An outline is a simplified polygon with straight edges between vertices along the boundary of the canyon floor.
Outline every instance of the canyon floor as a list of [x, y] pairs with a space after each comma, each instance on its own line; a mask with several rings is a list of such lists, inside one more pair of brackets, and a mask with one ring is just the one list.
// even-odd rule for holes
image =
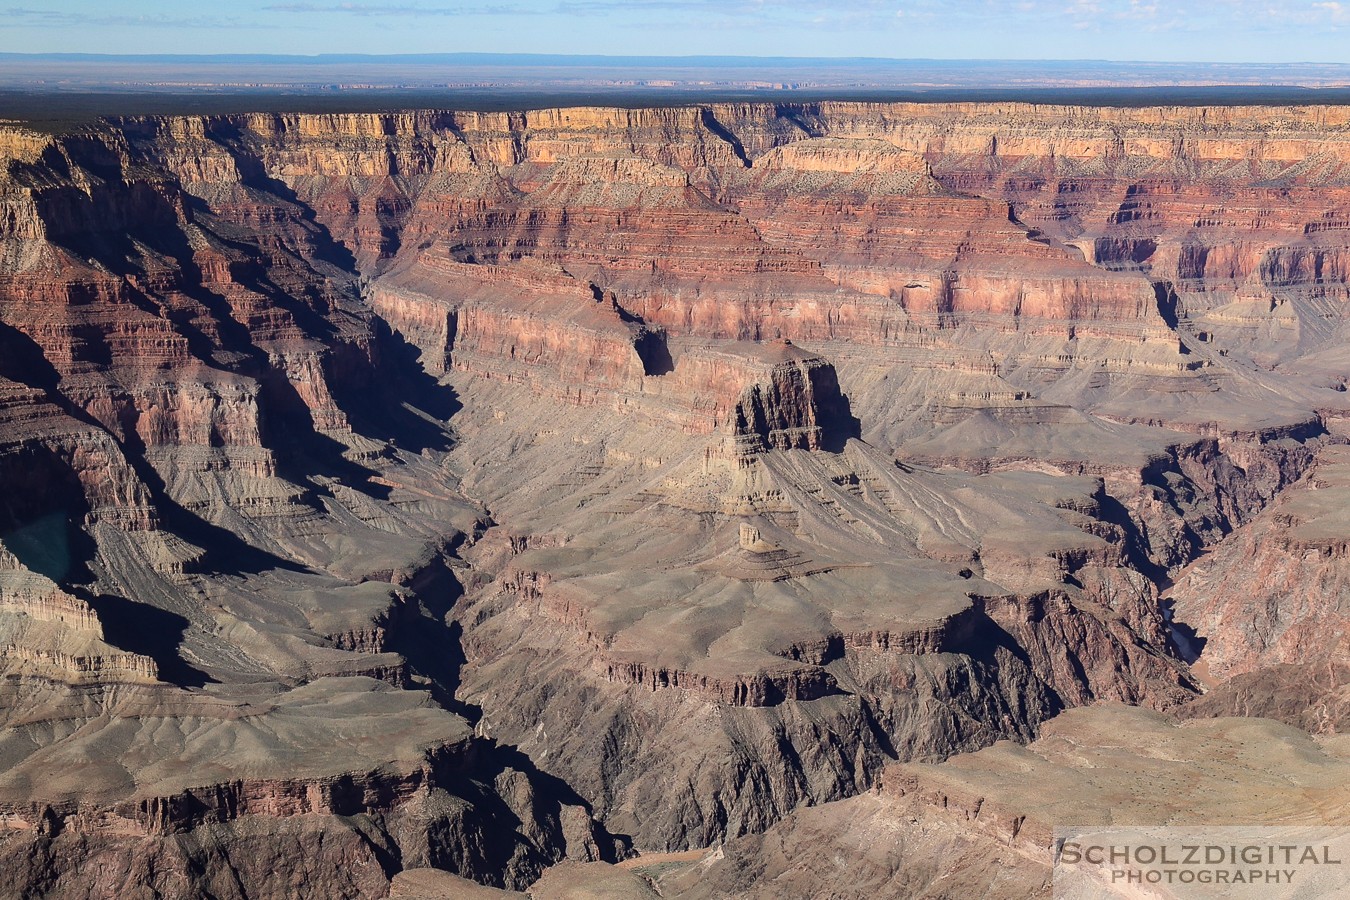
[[818, 102], [623, 109], [125, 117], [54, 135], [0, 128], [0, 851], [1, 897], [419, 898], [1048, 897], [1057, 825], [1339, 825], [1350, 822], [1350, 518], [1350, 106], [1115, 107]]

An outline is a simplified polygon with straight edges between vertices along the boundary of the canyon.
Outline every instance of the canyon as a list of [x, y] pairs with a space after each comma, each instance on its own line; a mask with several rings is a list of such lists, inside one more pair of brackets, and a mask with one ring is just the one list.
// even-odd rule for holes
[[1055, 824], [1346, 820], [1344, 728], [1350, 706], [1345, 497], [1350, 487], [1350, 107], [1104, 107], [826, 102], [621, 109], [128, 117], [57, 135], [0, 127], [0, 853], [14, 897], [580, 897], [1047, 896]]

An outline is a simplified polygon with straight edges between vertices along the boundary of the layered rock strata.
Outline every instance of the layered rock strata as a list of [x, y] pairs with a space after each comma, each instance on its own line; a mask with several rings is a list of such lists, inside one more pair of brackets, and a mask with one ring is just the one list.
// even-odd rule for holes
[[[739, 838], [708, 884], [753, 894], [757, 878], [810, 888], [800, 869], [760, 857], [766, 828], [801, 847], [845, 809], [855, 845], [944, 777], [897, 761], [998, 760], [1010, 741], [1051, 740], [1108, 700], [1204, 715], [1261, 712], [1322, 733], [1340, 729], [1346, 659], [1336, 633], [1338, 443], [1345, 437], [1345, 111], [1330, 108], [1145, 109], [831, 104], [134, 119], [54, 138], [6, 130], [0, 196], [0, 662], [7, 676], [4, 852], [27, 891], [78, 895], [77, 873], [103, 866], [99, 890], [281, 897], [300, 879], [319, 897], [438, 890], [429, 868], [507, 889], [665, 891], [667, 882], [572, 866], [535, 878], [557, 860], [615, 860], [627, 845], [677, 853]], [[1008, 841], [915, 807], [934, 835], [867, 859], [868, 883], [903, 893], [926, 891], [928, 874], [899, 875], [926, 851], [951, 850], [980, 889], [1037, 892], [1044, 873], [1006, 861]], [[1285, 585], [1253, 604], [1252, 567]], [[1041, 823], [1025, 797], [991, 802]], [[896, 770], [931, 779], [896, 795]], [[1175, 727], [1133, 712], [1148, 734]]]

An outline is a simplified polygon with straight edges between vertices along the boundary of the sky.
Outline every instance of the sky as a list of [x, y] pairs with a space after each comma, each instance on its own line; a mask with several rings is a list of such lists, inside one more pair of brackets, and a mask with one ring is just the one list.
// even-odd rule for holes
[[1350, 0], [888, 0], [442, 0], [64, 0], [19, 0], [20, 5], [0, 8], [0, 52], [171, 53], [271, 53], [275, 54], [508, 52], [631, 55], [700, 55], [994, 59], [1100, 59], [1130, 61], [1299, 62], [1350, 63]]

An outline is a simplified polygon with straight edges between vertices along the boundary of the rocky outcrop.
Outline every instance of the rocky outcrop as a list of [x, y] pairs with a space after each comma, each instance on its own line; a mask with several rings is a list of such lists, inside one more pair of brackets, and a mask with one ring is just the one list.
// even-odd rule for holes
[[787, 341], [773, 352], [781, 359], [772, 361], [766, 378], [742, 392], [734, 408], [735, 436], [746, 447], [817, 450], [825, 447], [840, 448], [848, 438], [857, 436], [857, 425], [850, 412], [847, 400], [841, 395], [833, 368], [823, 360], [793, 349]]
[[[49, 782], [34, 795], [30, 775], [82, 744], [86, 738], [42, 739], [43, 723], [9, 724], [10, 739], [28, 738], [33, 748], [26, 758], [14, 760], [0, 787], [0, 857], [5, 858], [12, 892], [111, 891], [145, 887], [188, 895], [206, 891], [228, 897], [333, 896], [351, 898], [384, 895], [394, 874], [404, 867], [433, 866], [497, 885], [525, 886], [547, 865], [564, 858], [614, 860], [615, 844], [581, 808], [559, 797], [530, 770], [513, 769], [499, 747], [473, 737], [464, 722], [413, 694], [361, 678], [317, 680], [262, 707], [223, 707], [140, 719], [113, 712], [117, 724], [90, 740], [119, 744], [120, 755], [74, 777]], [[222, 740], [234, 748], [224, 763], [210, 763]], [[229, 776], [213, 784], [193, 783], [211, 771]]]
[[87, 603], [63, 591], [48, 578], [28, 569], [7, 551], [0, 549], [0, 640], [0, 660], [9, 675], [33, 674], [71, 683], [152, 683], [158, 680], [158, 666], [154, 660], [144, 655], [122, 652], [107, 642], [103, 626], [93, 608]]
[[1350, 661], [1342, 572], [1347, 535], [1341, 498], [1350, 483], [1350, 457], [1343, 446], [1324, 447], [1303, 479], [1282, 494], [1272, 505], [1182, 572], [1168, 595], [1183, 644], [1213, 691], [1196, 708], [1195, 713], [1228, 711], [1260, 714], [1293, 722], [1317, 732], [1339, 730], [1344, 719], [1345, 667]]

